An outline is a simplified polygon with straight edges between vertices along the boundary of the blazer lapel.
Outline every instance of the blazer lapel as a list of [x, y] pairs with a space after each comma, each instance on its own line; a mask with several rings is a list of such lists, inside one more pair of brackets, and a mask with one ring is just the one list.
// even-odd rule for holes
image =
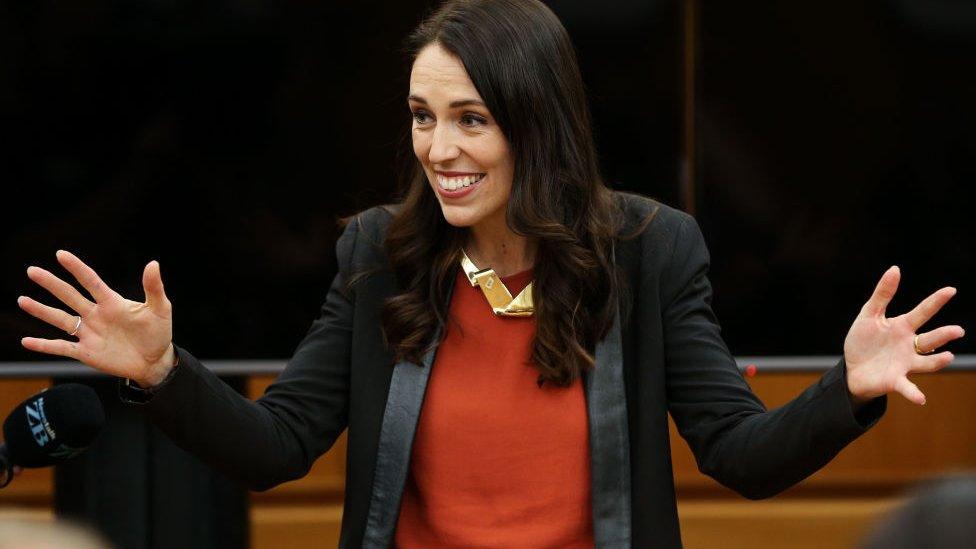
[[[403, 493], [410, 466], [412, 446], [429, 378], [441, 334], [439, 328], [432, 339], [430, 349], [424, 356], [420, 365], [402, 360], [394, 366], [387, 401], [381, 426], [376, 459], [376, 465], [363, 543], [365, 548], [385, 548], [391, 546], [400, 508]], [[453, 276], [447, 293], [448, 304], [453, 294], [454, 280]]]
[[595, 547], [602, 548], [631, 547], [631, 492], [629, 435], [624, 380], [619, 311], [611, 331], [595, 346], [595, 367], [586, 374], [584, 388], [586, 393], [589, 424], [591, 471], [591, 496], [593, 511]]
[[422, 366], [403, 361], [394, 366], [389, 394], [381, 428], [373, 485], [364, 539], [364, 547], [389, 547], [392, 541], [406, 479], [409, 471], [413, 439], [419, 417], [435, 351], [433, 349], [425, 355]]

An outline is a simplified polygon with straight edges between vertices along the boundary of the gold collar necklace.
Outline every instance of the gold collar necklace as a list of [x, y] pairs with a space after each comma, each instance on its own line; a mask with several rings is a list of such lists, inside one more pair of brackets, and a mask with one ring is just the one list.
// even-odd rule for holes
[[484, 295], [496, 316], [528, 317], [534, 313], [534, 306], [532, 296], [532, 281], [513, 299], [508, 289], [493, 269], [489, 268], [479, 270], [473, 263], [462, 248], [461, 265], [471, 285], [480, 287]]

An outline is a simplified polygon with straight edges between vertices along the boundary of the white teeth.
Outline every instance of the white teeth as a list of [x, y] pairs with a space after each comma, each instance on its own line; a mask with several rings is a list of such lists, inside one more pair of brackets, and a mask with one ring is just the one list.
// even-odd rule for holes
[[483, 178], [485, 174], [476, 174], [450, 178], [437, 174], [438, 185], [443, 189], [452, 191], [464, 187], [469, 186], [474, 183], [479, 181]]

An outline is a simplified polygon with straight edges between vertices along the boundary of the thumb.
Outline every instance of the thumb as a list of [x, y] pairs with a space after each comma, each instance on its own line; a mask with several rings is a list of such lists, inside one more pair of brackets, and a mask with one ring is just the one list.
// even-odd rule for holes
[[891, 301], [897, 291], [900, 279], [900, 269], [896, 266], [892, 266], [883, 274], [877, 285], [872, 295], [862, 308], [863, 312], [870, 316], [877, 317], [885, 316], [887, 306]]
[[170, 305], [169, 301], [165, 293], [161, 275], [160, 266], [158, 261], [153, 260], [145, 267], [143, 275], [143, 285], [147, 304], [154, 312], [161, 313], [167, 312]]
[[903, 376], [896, 384], [894, 388], [907, 399], [912, 402], [919, 405], [925, 405], [926, 399], [921, 390], [912, 382], [908, 380], [908, 378]]

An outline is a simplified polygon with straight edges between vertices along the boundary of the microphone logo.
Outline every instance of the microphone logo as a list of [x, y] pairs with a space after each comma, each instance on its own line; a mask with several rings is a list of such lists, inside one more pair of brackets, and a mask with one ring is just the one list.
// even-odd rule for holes
[[28, 403], [25, 407], [26, 416], [28, 424], [34, 439], [39, 446], [44, 446], [52, 439], [56, 436], [46, 417], [44, 407], [44, 397], [39, 397], [33, 403]]

